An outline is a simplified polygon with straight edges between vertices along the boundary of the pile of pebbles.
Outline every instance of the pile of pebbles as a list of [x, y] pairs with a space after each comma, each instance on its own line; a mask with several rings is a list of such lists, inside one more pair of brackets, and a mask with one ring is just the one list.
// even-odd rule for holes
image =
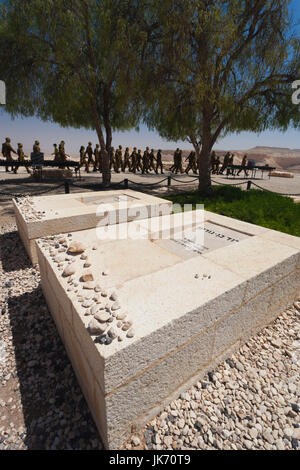
[[36, 208], [35, 205], [33, 197], [27, 196], [23, 196], [25, 197], [19, 197], [15, 200], [18, 207], [23, 216], [24, 220], [27, 222], [33, 222], [41, 220], [46, 217], [45, 216], [45, 211], [41, 211]]
[[128, 314], [121, 305], [117, 291], [106, 289], [101, 283], [101, 279], [110, 277], [109, 271], [103, 266], [99, 275], [100, 281], [94, 278], [95, 274], [92, 273], [93, 263], [93, 252], [98, 250], [97, 244], [89, 248], [80, 242], [72, 240], [72, 234], [57, 234], [59, 235], [42, 238], [39, 242], [40, 247], [50, 257], [61, 274], [67, 292], [75, 296], [73, 299], [77, 309], [83, 317], [90, 317], [88, 328], [89, 333], [94, 337], [94, 342], [99, 345], [108, 346], [115, 340], [119, 342], [133, 339], [135, 335], [133, 327], [133, 322], [128, 318]]

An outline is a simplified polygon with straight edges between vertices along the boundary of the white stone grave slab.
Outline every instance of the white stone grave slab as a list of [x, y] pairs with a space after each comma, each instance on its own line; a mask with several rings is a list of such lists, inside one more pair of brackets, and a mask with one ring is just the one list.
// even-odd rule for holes
[[37, 264], [37, 257], [35, 245], [35, 240], [44, 236], [83, 230], [96, 227], [100, 224], [105, 225], [116, 224], [127, 221], [138, 220], [148, 217], [155, 217], [162, 215], [169, 214], [172, 206], [171, 202], [146, 194], [131, 190], [117, 191], [107, 191], [67, 194], [13, 199], [13, 203], [18, 231], [28, 254], [33, 264]]
[[[61, 236], [38, 240], [37, 249], [44, 294], [93, 416], [106, 447], [117, 450], [129, 435], [152, 418], [183, 391], [191, 386], [282, 312], [300, 293], [300, 239], [205, 211], [195, 211], [189, 215], [182, 232], [183, 214], [171, 215], [171, 230], [166, 216], [72, 233], [68, 240]], [[84, 253], [57, 252], [57, 244], [71, 246], [74, 241], [83, 244]], [[117, 229], [122, 236], [126, 232], [131, 238], [114, 239]], [[64, 276], [67, 265], [72, 277]]]

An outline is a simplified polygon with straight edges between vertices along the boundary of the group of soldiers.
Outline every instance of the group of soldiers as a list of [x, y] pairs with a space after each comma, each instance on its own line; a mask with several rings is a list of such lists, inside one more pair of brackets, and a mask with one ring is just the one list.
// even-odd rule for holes
[[[110, 169], [113, 169], [116, 173], [125, 172], [127, 168], [129, 172], [135, 173], [139, 171], [143, 174], [147, 174], [151, 171], [154, 171], [157, 175], [160, 171], [162, 175], [163, 173], [162, 153], [159, 149], [155, 156], [154, 148], [150, 150], [148, 146], [142, 155], [141, 150], [134, 147], [132, 153], [127, 146], [123, 155], [123, 147], [120, 145], [116, 151], [113, 146], [109, 152], [109, 159]], [[99, 144], [93, 149], [91, 141], [89, 142], [87, 148], [81, 145], [80, 152], [80, 165], [85, 167], [86, 172], [90, 172], [90, 166], [93, 166], [93, 172], [99, 171], [102, 172], [103, 165], [102, 164], [102, 157]]]
[[[6, 172], [12, 171], [16, 174], [18, 170], [19, 166], [19, 163], [24, 163], [28, 158], [25, 154], [23, 150], [23, 146], [21, 142], [17, 144], [18, 146], [17, 151], [15, 151], [11, 144], [11, 140], [8, 136], [2, 145], [2, 153], [7, 162], [11, 163], [11, 171], [7, 165], [6, 168]], [[14, 160], [14, 159], [12, 155], [13, 154], [17, 155], [17, 160]], [[28, 167], [26, 167], [27, 172], [30, 173], [30, 171]]]
[[[116, 151], [112, 146], [109, 152], [110, 169], [113, 169], [117, 173], [128, 171], [134, 173], [140, 172], [143, 174], [148, 174], [153, 170], [157, 175], [159, 172], [164, 175], [162, 157], [162, 151], [158, 150], [155, 156], [154, 149], [147, 147], [143, 154], [141, 150], [134, 147], [131, 153], [127, 146], [124, 153], [121, 144]], [[100, 146], [98, 143], [94, 149], [90, 141], [87, 147], [80, 146], [80, 166], [85, 168], [86, 172], [90, 171], [91, 165], [94, 172], [103, 170], [102, 157]], [[183, 163], [182, 151], [177, 147], [173, 157], [173, 164], [170, 169], [171, 173], [180, 174], [191, 172], [198, 175], [199, 169], [195, 151], [191, 151]], [[19, 167], [18, 163], [24, 163], [28, 158], [24, 153], [22, 143], [18, 143], [17, 151], [14, 150], [11, 144], [11, 139], [7, 137], [5, 141], [2, 145], [2, 153], [7, 162], [11, 163], [11, 171], [17, 172]], [[227, 175], [234, 174], [234, 153], [227, 152], [222, 163], [219, 156], [212, 152], [211, 157], [211, 170], [212, 174], [223, 175], [226, 170]], [[59, 145], [53, 143], [54, 151], [52, 154], [54, 157], [54, 161], [64, 168], [68, 166], [67, 162], [70, 157], [65, 150], [65, 142], [61, 141]], [[241, 166], [237, 174], [238, 176], [243, 170], [248, 177], [247, 168], [247, 155], [244, 155]], [[33, 146], [33, 154], [40, 153], [40, 143], [36, 140]], [[18, 158], [15, 161], [12, 154], [16, 154]], [[10, 171], [9, 166], [6, 166], [6, 172]], [[188, 162], [184, 170], [184, 162]], [[27, 172], [30, 173], [29, 169], [26, 165]]]
[[[212, 174], [223, 175], [226, 170], [226, 175], [234, 175], [235, 170], [233, 169], [234, 163], [234, 154], [229, 152], [226, 153], [224, 157], [223, 163], [221, 163], [220, 157], [213, 151], [211, 155], [211, 170]], [[247, 169], [248, 163], [248, 158], [245, 154], [242, 160], [241, 167], [236, 174], [237, 177], [243, 170], [247, 177], [248, 175]]]

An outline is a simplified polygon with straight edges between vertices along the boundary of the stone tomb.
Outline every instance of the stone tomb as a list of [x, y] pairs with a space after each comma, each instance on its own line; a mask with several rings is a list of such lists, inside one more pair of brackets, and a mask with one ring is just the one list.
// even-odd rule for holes
[[[204, 211], [194, 211], [182, 238], [177, 236], [182, 226], [182, 214], [171, 215], [172, 232], [168, 235], [168, 216], [127, 223], [131, 238], [118, 240], [100, 239], [106, 229], [106, 236], [117, 228], [124, 229], [126, 224], [99, 229], [71, 233], [67, 244], [81, 253], [57, 253], [55, 243], [65, 243], [63, 237], [38, 240], [37, 248], [44, 294], [95, 421], [106, 447], [118, 450], [130, 434], [155, 416], [170, 402], [231, 354], [252, 336], [269, 323], [293, 302], [300, 290], [300, 239], [267, 229]], [[204, 219], [204, 225], [191, 219], [197, 214]], [[196, 236], [197, 232], [205, 235], [200, 242]], [[141, 239], [134, 239], [135, 230], [139, 232]], [[83, 244], [76, 247], [75, 241]]]
[[99, 224], [106, 225], [169, 214], [172, 206], [171, 202], [142, 193], [130, 190], [114, 191], [93, 192], [47, 196], [13, 199], [13, 203], [17, 226], [21, 238], [32, 263], [37, 264], [37, 257], [35, 245], [35, 239], [46, 236], [94, 228]]

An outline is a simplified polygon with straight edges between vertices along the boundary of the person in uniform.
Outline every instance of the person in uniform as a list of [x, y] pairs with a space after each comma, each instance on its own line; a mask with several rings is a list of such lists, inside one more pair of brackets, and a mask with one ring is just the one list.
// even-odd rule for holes
[[227, 152], [224, 157], [224, 159], [222, 167], [220, 171], [219, 170], [219, 174], [223, 174], [224, 171], [227, 170], [229, 163], [230, 156], [230, 152]]
[[227, 176], [232, 175], [234, 175], [234, 169], [232, 167], [234, 163], [234, 154], [230, 154], [229, 160], [228, 163]]
[[65, 169], [66, 166], [67, 168], [69, 170], [71, 169], [66, 165], [67, 159], [67, 155], [65, 151], [65, 142], [63, 141], [62, 140], [59, 146], [59, 150], [60, 162], [62, 165], [61, 169]]
[[94, 162], [94, 170], [92, 171], [97, 172], [95, 171], [100, 170], [100, 145], [98, 144], [96, 144], [96, 146], [94, 150], [95, 161]]
[[195, 151], [192, 151], [186, 159], [185, 161], [188, 161], [188, 165], [185, 171], [186, 174], [189, 174], [190, 169], [191, 170], [196, 174], [197, 174], [197, 168], [196, 155]]
[[243, 172], [244, 170], [245, 176], [249, 177], [248, 176], [247, 168], [248, 162], [247, 155], [244, 155], [243, 159], [242, 160], [241, 167], [237, 174], [238, 177], [242, 170]]
[[154, 149], [151, 149], [151, 151], [149, 155], [149, 171], [154, 170], [152, 171], [156, 172], [156, 168], [155, 165], [156, 159], [154, 153]]
[[178, 147], [174, 153], [173, 158], [173, 164], [170, 169], [170, 171], [173, 173], [174, 172], [177, 165], [178, 159], [179, 148]]
[[122, 172], [125, 172], [126, 170], [127, 167], [129, 172], [131, 171], [130, 155], [129, 152], [129, 148], [127, 147], [124, 154], [124, 159], [122, 168]]
[[56, 163], [60, 163], [60, 154], [57, 144], [55, 144], [57, 143], [53, 144], [54, 150], [55, 151], [51, 154], [54, 155], [54, 160]]
[[182, 151], [178, 149], [178, 151], [176, 161], [176, 165], [174, 170], [176, 175], [178, 172], [183, 173], [182, 160]]
[[109, 151], [109, 155], [110, 169], [111, 170], [115, 164], [115, 151], [114, 147], [111, 147]]
[[142, 174], [149, 173], [149, 147], [146, 147], [146, 151], [145, 149], [142, 160], [143, 165], [142, 168]]
[[39, 153], [41, 152], [40, 147], [40, 142], [37, 140], [36, 140], [33, 146], [33, 153]]
[[[7, 163], [14, 162], [14, 160], [11, 154], [13, 153], [17, 155], [17, 152], [12, 148], [11, 144], [11, 140], [10, 138], [6, 138], [5, 143], [2, 144], [2, 153]], [[8, 166], [6, 166], [6, 172], [8, 172], [10, 171]], [[12, 172], [14, 170], [14, 166], [12, 163], [11, 168]]]
[[143, 158], [141, 153], [141, 149], [139, 149], [137, 155], [137, 166], [136, 170], [138, 171], [142, 171], [142, 158]]
[[219, 174], [221, 165], [220, 156], [217, 156], [215, 162], [215, 174], [219, 175], [217, 174]]
[[216, 153], [213, 151], [211, 154], [211, 170], [213, 174], [215, 173], [216, 169]]
[[[18, 154], [18, 163], [26, 163], [25, 162], [28, 157], [25, 154], [23, 150], [23, 146], [22, 143], [18, 143], [17, 156]], [[17, 173], [19, 166], [18, 164], [15, 166], [14, 173]], [[30, 174], [30, 170], [29, 170], [28, 166], [25, 166], [27, 173]]]
[[135, 175], [137, 168], [137, 150], [135, 146], [130, 156], [130, 171], [134, 173]]
[[119, 147], [115, 153], [115, 160], [114, 171], [119, 174], [122, 168], [122, 147], [120, 144]]
[[89, 142], [84, 155], [88, 157], [86, 163], [86, 172], [89, 173], [89, 168], [90, 164], [94, 164], [93, 155], [93, 151], [92, 144], [93, 143]]
[[85, 153], [85, 148], [86, 147], [82, 146], [81, 145], [79, 153], [80, 155], [80, 166], [84, 166], [86, 164]]
[[162, 175], [163, 174], [164, 174], [163, 170], [162, 155], [161, 150], [159, 149], [156, 156], [156, 174], [158, 174], [158, 169], [160, 169]]

